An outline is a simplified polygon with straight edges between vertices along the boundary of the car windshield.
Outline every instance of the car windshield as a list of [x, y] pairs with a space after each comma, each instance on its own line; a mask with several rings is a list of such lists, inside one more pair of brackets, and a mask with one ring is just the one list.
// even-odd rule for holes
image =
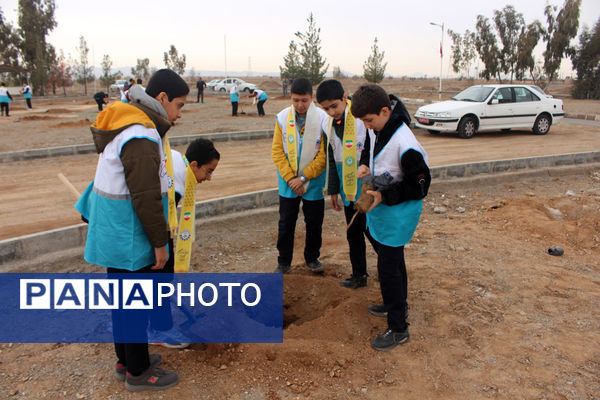
[[474, 86], [466, 89], [458, 94], [452, 98], [453, 100], [462, 101], [483, 102], [490, 94], [493, 90], [493, 87]]
[[529, 87], [539, 92], [540, 94], [545, 95], [547, 94], [538, 86], [534, 85], [530, 85]]

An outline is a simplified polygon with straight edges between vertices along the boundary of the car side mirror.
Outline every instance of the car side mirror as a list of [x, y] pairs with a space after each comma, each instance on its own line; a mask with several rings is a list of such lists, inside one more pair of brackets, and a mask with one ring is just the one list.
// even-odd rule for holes
[[499, 100], [496, 98], [494, 99], [492, 99], [489, 104], [499, 104]]

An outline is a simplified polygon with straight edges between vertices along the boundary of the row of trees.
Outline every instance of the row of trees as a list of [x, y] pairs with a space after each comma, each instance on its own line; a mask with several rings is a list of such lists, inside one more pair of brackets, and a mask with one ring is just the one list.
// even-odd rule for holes
[[[283, 58], [283, 66], [280, 66], [280, 75], [282, 79], [293, 77], [304, 77], [310, 80], [312, 84], [316, 84], [322, 81], [329, 67], [326, 63], [326, 59], [322, 57], [321, 53], [320, 38], [320, 28], [317, 27], [312, 12], [307, 19], [308, 24], [308, 28], [306, 32], [296, 32], [295, 36], [299, 41], [298, 45], [294, 40], [290, 42], [287, 55]], [[380, 51], [378, 45], [378, 39], [375, 38], [371, 54], [365, 62], [363, 66], [364, 78], [369, 82], [378, 83], [383, 79], [387, 63], [383, 62], [385, 52]], [[339, 66], [333, 67], [333, 76], [337, 78], [344, 76]]]
[[[57, 52], [55, 48], [46, 41], [47, 36], [57, 25], [54, 15], [55, 9], [54, 0], [18, 0], [18, 27], [14, 26], [5, 20], [3, 12], [0, 7], [0, 63], [12, 67], [24, 67], [29, 73], [29, 79], [35, 94], [42, 95], [50, 88], [55, 95], [58, 88], [62, 88], [66, 95], [66, 87], [73, 85], [73, 78], [79, 83], [84, 85], [84, 91], [87, 95], [87, 85], [96, 79], [93, 66], [89, 63], [89, 48], [84, 36], [80, 37], [79, 44], [77, 48], [78, 55], [77, 59], [66, 58], [63, 51]], [[169, 51], [164, 53], [164, 63], [166, 67], [170, 68], [183, 75], [186, 67], [186, 54], [179, 55], [175, 46], [171, 45]], [[109, 55], [104, 54], [101, 63], [102, 75], [98, 77], [102, 86], [108, 88], [115, 80], [123, 77], [120, 72], [112, 73], [112, 61]], [[131, 77], [147, 80], [152, 72], [148, 58], [138, 59], [136, 66], [131, 69]], [[8, 74], [12, 81], [17, 84], [28, 79], [28, 72], [17, 72]]]
[[[488, 80], [494, 78], [502, 81], [503, 77], [520, 80], [524, 79], [527, 74], [534, 81], [546, 80], [548, 82], [555, 79], [562, 60], [566, 56], [572, 54], [571, 41], [576, 35], [580, 11], [581, 0], [566, 0], [562, 9], [557, 13], [557, 7], [548, 4], [544, 11], [547, 22], [545, 27], [538, 19], [526, 25], [522, 12], [521, 14], [510, 4], [501, 10], [495, 10], [492, 21], [483, 15], [477, 15], [475, 33], [467, 30], [462, 34], [448, 30], [453, 43], [451, 49], [451, 61], [453, 70], [458, 73], [465, 72], [468, 76], [470, 67], [478, 55], [484, 66], [480, 76]], [[535, 60], [534, 51], [541, 38], [546, 42], [546, 49], [543, 54], [544, 58], [543, 67]]]
[[[548, 4], [544, 10], [546, 25], [537, 20], [527, 24], [523, 16], [511, 4], [500, 10], [495, 10], [492, 21], [483, 15], [478, 15], [474, 32], [467, 30], [462, 34], [448, 30], [452, 42], [451, 53], [451, 64], [454, 72], [469, 74], [471, 66], [479, 59], [484, 67], [479, 76], [487, 80], [495, 78], [502, 83], [503, 78], [522, 80], [527, 77], [543, 86], [556, 79], [562, 60], [569, 56], [578, 75], [572, 95], [577, 98], [600, 98], [600, 66], [599, 21], [591, 31], [585, 26], [579, 38], [581, 44], [577, 47], [571, 46], [571, 42], [576, 36], [578, 30], [581, 0], [566, 0], [562, 8]], [[546, 42], [542, 60], [535, 60], [534, 50], [540, 41]]]

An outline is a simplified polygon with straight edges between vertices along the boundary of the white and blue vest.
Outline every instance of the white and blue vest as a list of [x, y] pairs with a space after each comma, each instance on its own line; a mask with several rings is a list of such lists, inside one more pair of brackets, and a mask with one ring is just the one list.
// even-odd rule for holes
[[[324, 121], [323, 130], [329, 137], [329, 142], [333, 153], [340, 185], [340, 195], [345, 206], [349, 206], [350, 202], [346, 200], [345, 194], [343, 190], [343, 179], [342, 175], [343, 167], [343, 145], [341, 140], [335, 132], [335, 129], [332, 125], [332, 118], [330, 117]], [[355, 165], [356, 169], [359, 167], [360, 160], [362, 152], [363, 151], [367, 132], [363, 122], [359, 119], [355, 117], [356, 147], [356, 152], [357, 152]], [[358, 178], [357, 187], [357, 191], [356, 198], [360, 197], [362, 180]], [[349, 111], [347, 106], [345, 117]], [[329, 168], [328, 164], [325, 168]]]
[[[310, 180], [305, 193], [301, 198], [312, 201], [323, 199], [323, 187], [325, 183], [325, 169], [322, 174], [317, 177]], [[287, 120], [289, 114], [290, 108], [289, 106], [277, 114], [276, 119], [282, 132], [283, 147], [287, 158], [288, 153]], [[316, 141], [315, 147], [311, 149], [303, 148], [303, 136], [300, 135], [298, 124], [296, 124], [296, 128], [298, 140], [298, 163], [300, 162], [302, 151], [311, 151], [313, 160], [317, 155], [320, 148], [320, 139]], [[278, 181], [279, 195], [288, 198], [294, 198], [298, 197], [294, 191], [289, 187], [278, 171]], [[321, 118], [321, 127], [323, 124], [323, 120], [327, 119], [327, 114], [320, 109], [316, 108]], [[294, 167], [298, 171], [298, 165]]]
[[89, 222], [84, 258], [89, 263], [103, 266], [136, 271], [155, 262], [154, 248], [149, 241], [134, 208], [129, 190], [125, 178], [123, 165], [120, 158], [121, 149], [129, 140], [141, 138], [151, 140], [157, 144], [161, 158], [159, 172], [164, 212], [166, 220], [168, 203], [167, 199], [168, 187], [174, 183], [166, 174], [166, 163], [162, 140], [157, 130], [134, 124], [120, 133], [107, 145], [99, 157], [95, 178], [74, 206]]
[[8, 89], [4, 87], [0, 87], [0, 103], [10, 103], [11, 101], [9, 97], [8, 96]]
[[[367, 226], [373, 238], [386, 246], [397, 247], [403, 246], [410, 241], [416, 229], [422, 210], [422, 200], [410, 200], [391, 206], [381, 203], [367, 214]], [[401, 158], [407, 150], [412, 149], [421, 153], [426, 163], [428, 163], [427, 154], [406, 124], [403, 123], [396, 131], [382, 150], [374, 158], [375, 134], [369, 129], [370, 145], [370, 161], [369, 165], [373, 176], [386, 175], [393, 177], [392, 184], [403, 180], [403, 174], [401, 163]]]
[[23, 95], [25, 99], [29, 99], [32, 98], [31, 87], [28, 85], [27, 85], [22, 89], [25, 91]]

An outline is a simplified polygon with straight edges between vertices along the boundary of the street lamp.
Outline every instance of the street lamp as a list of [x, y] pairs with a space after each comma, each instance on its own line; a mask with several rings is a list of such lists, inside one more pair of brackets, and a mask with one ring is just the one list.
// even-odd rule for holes
[[440, 24], [432, 22], [430, 22], [430, 25], [434, 25], [440, 27], [442, 31], [441, 35], [440, 52], [440, 69], [439, 82], [439, 86], [438, 99], [441, 100], [442, 84], [442, 74], [443, 54], [443, 48], [444, 28], [444, 23]]

